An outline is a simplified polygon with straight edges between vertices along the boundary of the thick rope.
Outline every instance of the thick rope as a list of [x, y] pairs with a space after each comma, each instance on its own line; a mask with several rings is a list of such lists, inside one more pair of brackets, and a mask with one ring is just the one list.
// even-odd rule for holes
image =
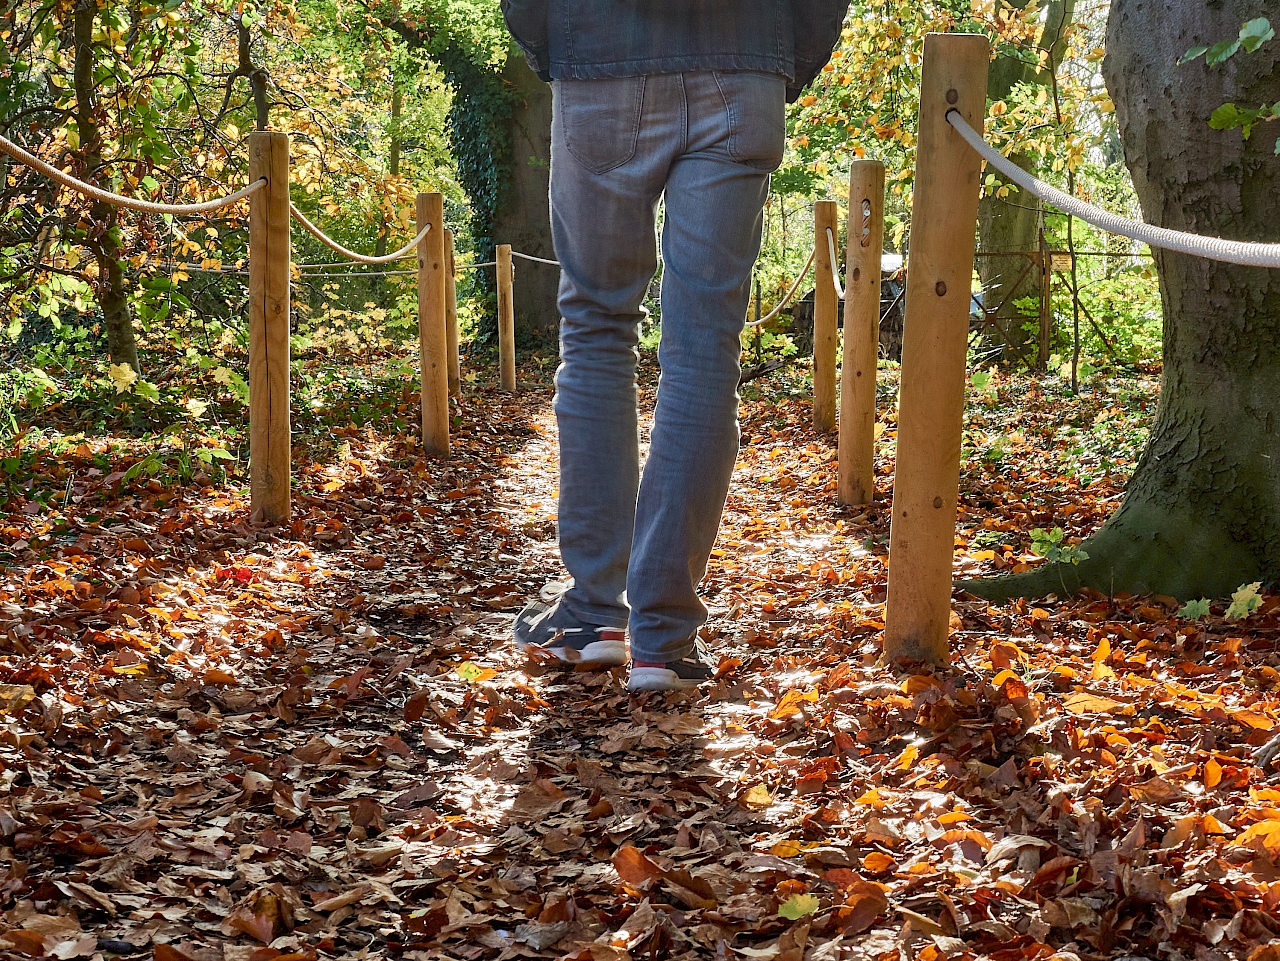
[[560, 263], [557, 261], [526, 254], [513, 250], [511, 252], [512, 256], [539, 263], [560, 267]]
[[0, 135], [0, 151], [54, 181], [96, 201], [145, 213], [180, 215], [196, 215], [220, 209], [244, 199], [265, 186], [267, 181], [263, 178], [232, 194], [213, 200], [198, 203], [170, 204], [152, 202], [113, 193], [84, 182], [41, 160], [4, 137]]
[[816, 248], [811, 254], [794, 283], [780, 302], [767, 314], [754, 321], [747, 322], [745, 326], [749, 328], [760, 326], [774, 319], [790, 302], [796, 293], [814, 260], [816, 256]]
[[428, 234], [432, 226], [429, 222], [408, 244], [396, 251], [382, 256], [374, 256], [362, 255], [343, 246], [326, 235], [302, 214], [303, 213], [290, 201], [290, 211], [306, 230], [327, 247], [355, 262], [372, 265], [380, 265], [390, 263], [408, 256]]
[[968, 124], [956, 109], [947, 112], [947, 119], [965, 141], [985, 160], [997, 169], [1007, 178], [1040, 199], [1107, 232], [1145, 243], [1151, 246], [1213, 260], [1246, 266], [1280, 268], [1280, 243], [1256, 243], [1205, 237], [1190, 233], [1155, 226], [1121, 217], [1082, 201], [1042, 181], [1018, 167], [985, 142], [982, 136]]
[[344, 272], [327, 272], [299, 271], [297, 277], [301, 280], [312, 278], [353, 278], [357, 279], [417, 275], [418, 270], [392, 270], [394, 271]]
[[831, 228], [826, 228], [826, 235], [830, 260], [829, 261], [833, 285], [839, 301], [845, 301], [846, 292], [840, 281], [839, 262], [836, 255], [833, 232]]

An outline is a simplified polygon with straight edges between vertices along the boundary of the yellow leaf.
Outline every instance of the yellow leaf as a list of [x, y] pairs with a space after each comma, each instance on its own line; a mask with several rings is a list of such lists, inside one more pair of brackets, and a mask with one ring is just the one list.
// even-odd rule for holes
[[1215, 760], [1211, 758], [1205, 763], [1202, 778], [1204, 785], [1208, 788], [1216, 787], [1221, 782], [1223, 771], [1222, 766]]
[[771, 855], [782, 858], [788, 858], [797, 856], [801, 850], [801, 846], [799, 842], [792, 840], [784, 840], [774, 844], [769, 851]]
[[794, 894], [779, 906], [778, 915], [789, 920], [797, 920], [802, 917], [815, 913], [819, 907], [819, 901], [817, 896], [809, 894]]
[[897, 758], [894, 765], [897, 770], [907, 770], [915, 763], [919, 755], [919, 748], [915, 745], [909, 745]]
[[770, 717], [774, 719], [782, 719], [800, 713], [800, 705], [804, 703], [812, 703], [818, 701], [819, 695], [816, 690], [807, 691], [791, 690], [786, 693], [775, 709], [771, 712]]
[[129, 392], [138, 379], [138, 373], [127, 363], [110, 364], [107, 370], [108, 376], [115, 388], [117, 394]]
[[479, 683], [497, 676], [497, 671], [490, 668], [484, 668], [470, 661], [465, 661], [455, 669], [458, 676], [471, 683]]
[[773, 799], [768, 790], [763, 784], [758, 784], [754, 786], [743, 795], [742, 804], [746, 807], [752, 810], [759, 810], [767, 807], [771, 804]]

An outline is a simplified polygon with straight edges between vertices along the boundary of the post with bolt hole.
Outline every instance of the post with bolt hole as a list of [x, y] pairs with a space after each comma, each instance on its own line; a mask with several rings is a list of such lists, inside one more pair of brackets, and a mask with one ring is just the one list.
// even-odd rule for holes
[[422, 433], [424, 453], [447, 458], [450, 449], [449, 426], [449, 404], [446, 318], [446, 269], [442, 195], [438, 193], [418, 193], [416, 203], [416, 221], [418, 232], [429, 224], [431, 228], [419, 243], [417, 251], [418, 277], [420, 369]]
[[289, 136], [282, 132], [254, 131], [249, 138], [249, 181], [267, 180], [267, 185], [250, 196], [249, 271], [250, 500], [252, 517], [269, 524], [287, 523], [290, 517], [291, 438], [290, 433], [290, 271]]
[[[833, 282], [840, 266], [832, 261], [831, 251], [838, 242], [838, 209], [835, 201], [817, 201], [814, 208], [815, 224], [814, 240], [816, 249], [815, 270], [813, 352], [813, 422], [815, 431], [825, 434], [836, 428], [836, 348], [838, 336], [839, 299]], [[829, 243], [828, 230], [832, 235]]]
[[980, 133], [984, 125], [990, 44], [983, 35], [929, 34], [925, 40], [902, 357], [895, 482], [893, 494], [883, 659], [901, 665], [913, 662], [947, 663], [971, 290], [982, 161], [945, 119], [953, 109]]
[[874, 499], [874, 457], [878, 347], [885, 170], [882, 162], [871, 160], [854, 160], [851, 165], [850, 182], [842, 372], [841, 376], [838, 451], [838, 501], [845, 505], [869, 505]]

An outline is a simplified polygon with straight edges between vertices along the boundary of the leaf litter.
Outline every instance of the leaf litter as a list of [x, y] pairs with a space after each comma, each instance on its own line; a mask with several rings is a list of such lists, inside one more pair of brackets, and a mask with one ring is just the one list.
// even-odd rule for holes
[[[1250, 586], [1247, 611], [1215, 605], [1188, 620], [1172, 598], [1091, 596], [994, 605], [956, 594], [951, 670], [902, 677], [879, 666], [894, 425], [886, 414], [874, 508], [836, 507], [833, 438], [812, 435], [805, 400], [785, 382], [752, 385], [742, 409], [744, 446], [706, 588], [720, 671], [704, 694], [628, 696], [622, 673], [565, 673], [519, 657], [504, 640], [522, 601], [555, 575], [554, 427], [545, 383], [513, 399], [487, 388], [458, 406], [453, 460], [424, 463], [410, 438], [347, 429], [343, 459], [301, 463], [293, 522], [280, 532], [253, 526], [241, 490], [125, 487], [88, 468], [94, 450], [66, 451], [56, 461], [62, 501], [13, 495], [0, 522], [0, 764], [0, 845], [5, 852], [0, 947], [5, 957], [258, 961], [333, 958], [484, 959], [998, 959], [1145, 957], [1272, 961], [1280, 956], [1280, 783], [1255, 752], [1278, 732], [1280, 599]], [[1072, 544], [1109, 514], [1127, 476], [1122, 456], [1099, 469], [1065, 462], [1058, 439], [1065, 424], [1133, 421], [1150, 394], [1126, 407], [1101, 391], [1073, 402], [1012, 379], [971, 407], [956, 562], [966, 576], [1031, 566], [1031, 530], [1059, 526]], [[1004, 416], [1018, 439], [1017, 458], [991, 458], [980, 437]]]

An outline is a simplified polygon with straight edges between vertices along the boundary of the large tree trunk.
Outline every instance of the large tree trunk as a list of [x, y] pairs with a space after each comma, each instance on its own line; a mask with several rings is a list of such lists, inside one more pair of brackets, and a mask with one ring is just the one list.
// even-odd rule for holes
[[[100, 273], [93, 286], [95, 296], [103, 312], [110, 359], [114, 364], [127, 364], [140, 374], [136, 340], [119, 255], [119, 239], [116, 209], [105, 203], [95, 202], [90, 206], [90, 223], [84, 243], [93, 255]], [[95, 118], [93, 30], [97, 9], [96, 0], [80, 0], [74, 11], [74, 82], [78, 131], [84, 151], [85, 168], [91, 177], [102, 166], [101, 135]]]
[[[1165, 319], [1164, 366], [1159, 407], [1149, 443], [1117, 514], [1083, 546], [1090, 558], [1078, 566], [1052, 565], [1018, 577], [966, 586], [988, 597], [1031, 596], [1088, 586], [1107, 591], [1154, 592], [1184, 598], [1224, 596], [1245, 582], [1280, 576], [1280, 271], [1230, 266], [1179, 254], [1156, 251]], [[1172, 4], [1159, 0], [1112, 0], [1104, 73], [1116, 106], [1128, 164], [1147, 221], [1197, 233], [1253, 241], [1279, 240], [1274, 201], [1280, 194], [1280, 158], [1274, 154], [1278, 125], [1263, 125], [1246, 141], [1239, 131], [1219, 132], [1208, 127], [1209, 116], [1224, 102], [1252, 105], [1280, 102], [1280, 43], [1273, 42], [1252, 55], [1242, 53], [1224, 67], [1208, 68], [1203, 59], [1182, 67], [1176, 62], [1189, 48], [1236, 36], [1242, 23], [1260, 12], [1256, 0], [1225, 0]]]
[[[979, 207], [979, 249], [983, 254], [977, 265], [983, 292], [983, 305], [989, 311], [998, 311], [1009, 341], [1017, 346], [1026, 343], [1027, 337], [1019, 328], [1014, 302], [1023, 297], [1040, 295], [1040, 273], [1024, 254], [1039, 251], [1039, 232], [1042, 221], [1042, 204], [1038, 199], [1014, 187], [1009, 197], [997, 197], [994, 190], [984, 194]], [[998, 56], [991, 65], [988, 82], [988, 100], [1006, 101], [1021, 84], [1049, 85], [1051, 74], [1038, 68], [1025, 51], [1015, 51]], [[1050, 51], [1052, 65], [1057, 65], [1065, 51], [1067, 31], [1073, 19], [1075, 0], [1052, 0], [1048, 6], [1042, 41]], [[1036, 173], [1034, 158], [1018, 153], [1009, 159], [1025, 170]], [[999, 172], [987, 171], [995, 176], [998, 186], [1012, 186]], [[1023, 10], [1032, 0], [1014, 0], [1012, 7]]]
[[[550, 88], [529, 69], [523, 56], [513, 44], [502, 76], [518, 99], [511, 115], [512, 166], [503, 204], [496, 217], [493, 235], [495, 243], [509, 243], [517, 250], [539, 257], [554, 259], [549, 217], [550, 134], [552, 101]], [[517, 326], [540, 335], [553, 334], [558, 328], [557, 296], [560, 272], [553, 266], [517, 260], [515, 264], [514, 307]]]

